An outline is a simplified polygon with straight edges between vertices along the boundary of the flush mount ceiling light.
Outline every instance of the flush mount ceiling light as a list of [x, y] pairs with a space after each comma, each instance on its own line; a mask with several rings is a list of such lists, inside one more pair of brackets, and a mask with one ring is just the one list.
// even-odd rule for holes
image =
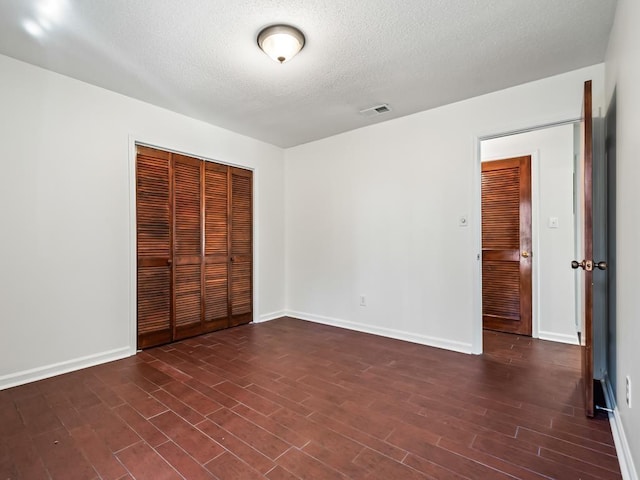
[[280, 63], [285, 63], [295, 56], [303, 47], [305, 43], [305, 38], [303, 33], [296, 28], [288, 25], [274, 25], [265, 28], [258, 34], [257, 41], [260, 48], [270, 57], [274, 60]]

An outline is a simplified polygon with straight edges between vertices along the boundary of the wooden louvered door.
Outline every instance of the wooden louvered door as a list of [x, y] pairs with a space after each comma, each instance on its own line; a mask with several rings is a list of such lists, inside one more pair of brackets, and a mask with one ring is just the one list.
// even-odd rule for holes
[[205, 318], [204, 327], [207, 332], [229, 327], [229, 237], [229, 194], [228, 167], [213, 163], [205, 162], [205, 265], [204, 269], [205, 301]]
[[252, 318], [252, 172], [236, 168], [230, 168], [231, 223], [230, 240], [231, 251], [230, 274], [230, 301], [231, 315], [230, 322], [231, 326], [249, 323]]
[[532, 332], [532, 270], [531, 247], [531, 156], [482, 162], [482, 280], [483, 328], [531, 336]]
[[185, 338], [201, 333], [202, 327], [202, 224], [201, 220], [202, 212], [202, 192], [201, 171], [202, 161], [194, 158], [173, 154], [173, 185], [174, 199], [173, 218], [174, 270], [173, 274], [174, 288], [174, 340]]
[[252, 172], [138, 145], [136, 164], [137, 190], [137, 260], [138, 348], [145, 348], [252, 321]]
[[173, 338], [171, 309], [172, 303], [172, 284], [171, 185], [171, 154], [142, 146], [137, 146], [136, 168], [137, 226], [137, 249], [138, 347], [143, 348], [169, 342]]

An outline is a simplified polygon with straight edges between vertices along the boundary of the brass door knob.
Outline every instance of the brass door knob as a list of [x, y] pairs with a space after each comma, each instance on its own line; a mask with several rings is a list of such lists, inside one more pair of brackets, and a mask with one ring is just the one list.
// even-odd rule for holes
[[531, 254], [527, 251], [523, 251], [521, 255], [523, 256], [521, 257], [528, 258], [530, 255]]
[[606, 270], [608, 267], [607, 263], [603, 261], [599, 262], [596, 262], [584, 260], [580, 262], [574, 261], [571, 262], [571, 267], [574, 269], [581, 268], [587, 271], [591, 271], [595, 268], [602, 270]]

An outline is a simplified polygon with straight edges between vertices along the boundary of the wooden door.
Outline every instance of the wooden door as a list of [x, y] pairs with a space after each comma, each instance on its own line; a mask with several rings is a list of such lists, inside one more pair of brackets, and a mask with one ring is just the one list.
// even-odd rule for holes
[[230, 324], [233, 326], [250, 322], [252, 317], [252, 188], [252, 171], [235, 168], [230, 168], [231, 207], [230, 238], [230, 307], [231, 313]]
[[252, 321], [252, 172], [138, 145], [136, 163], [137, 195], [137, 274], [138, 348], [144, 348]]
[[582, 247], [584, 257], [581, 262], [574, 260], [571, 267], [575, 269], [581, 268], [584, 272], [583, 315], [581, 330], [581, 344], [582, 354], [581, 358], [582, 384], [586, 416], [594, 417], [593, 353], [593, 268], [607, 269], [604, 262], [597, 263], [593, 262], [593, 206], [592, 185], [593, 163], [593, 130], [591, 81], [587, 81], [584, 86], [581, 128], [581, 143], [580, 160], [582, 164], [583, 178], [583, 223], [582, 228], [584, 237]]
[[205, 306], [204, 331], [212, 331], [229, 327], [229, 229], [229, 167], [210, 162], [206, 162], [204, 166], [205, 184], [205, 263], [204, 272]]
[[137, 235], [137, 286], [138, 348], [144, 348], [150, 346], [169, 342], [173, 337], [172, 306], [173, 289], [172, 284], [172, 210], [171, 154], [137, 145], [136, 167]]
[[173, 259], [174, 269], [173, 273], [174, 291], [174, 327], [173, 340], [185, 338], [201, 333], [202, 328], [202, 238], [202, 224], [201, 220], [202, 204], [201, 160], [173, 153], [173, 197], [174, 201], [173, 216]]
[[531, 156], [482, 162], [482, 280], [483, 328], [505, 332], [526, 335], [532, 335], [532, 273], [531, 230]]

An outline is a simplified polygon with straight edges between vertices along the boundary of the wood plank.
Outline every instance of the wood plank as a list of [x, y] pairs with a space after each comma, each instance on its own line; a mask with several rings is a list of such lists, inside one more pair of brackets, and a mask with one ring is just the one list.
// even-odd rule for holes
[[132, 476], [183, 474], [191, 478], [214, 478], [219, 475], [279, 478], [317, 474], [321, 478], [519, 478], [533, 480], [545, 478], [621, 479], [607, 416], [586, 419], [579, 389], [581, 347], [497, 332], [484, 332], [485, 355], [468, 355], [283, 317], [270, 322], [240, 326], [150, 349], [136, 356], [6, 390], [0, 392], [0, 440], [0, 471], [17, 478], [76, 478], [80, 461], [84, 478], [120, 476], [120, 464]]

